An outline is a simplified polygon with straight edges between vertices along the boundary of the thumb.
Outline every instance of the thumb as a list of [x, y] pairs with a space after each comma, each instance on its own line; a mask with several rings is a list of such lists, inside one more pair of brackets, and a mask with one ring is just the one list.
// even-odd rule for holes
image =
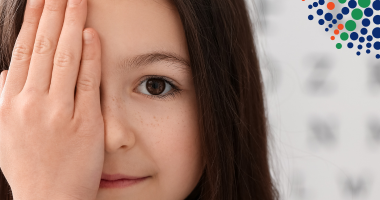
[[83, 32], [83, 43], [81, 65], [79, 71], [76, 88], [75, 101], [75, 114], [84, 114], [87, 116], [97, 116], [101, 113], [100, 100], [100, 93], [99, 91], [101, 75], [101, 46], [99, 37], [97, 33], [94, 29], [90, 28], [86, 28]]

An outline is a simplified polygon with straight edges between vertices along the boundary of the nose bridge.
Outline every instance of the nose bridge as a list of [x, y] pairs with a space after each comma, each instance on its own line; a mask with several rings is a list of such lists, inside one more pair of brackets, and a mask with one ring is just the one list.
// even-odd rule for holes
[[132, 148], [135, 144], [135, 136], [130, 126], [129, 125], [126, 108], [123, 106], [123, 102], [115, 96], [103, 96], [101, 105], [104, 123], [105, 133], [105, 150], [109, 153], [116, 152], [119, 148], [126, 150]]

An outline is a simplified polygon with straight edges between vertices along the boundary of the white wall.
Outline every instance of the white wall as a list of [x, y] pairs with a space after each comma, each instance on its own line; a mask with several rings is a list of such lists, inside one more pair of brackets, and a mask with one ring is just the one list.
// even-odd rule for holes
[[[360, 56], [356, 56], [357, 48], [348, 49], [346, 43], [337, 38], [334, 42], [329, 37], [333, 35], [332, 31], [324, 32], [327, 25], [321, 26], [316, 19], [316, 9], [311, 10], [306, 7], [315, 1], [307, 0], [255, 0], [256, 9], [251, 11], [255, 16], [259, 41], [258, 47], [261, 55], [262, 70], [265, 81], [269, 119], [273, 145], [273, 173], [278, 183], [282, 200], [345, 200], [349, 199], [366, 200], [380, 200], [380, 60], [375, 58], [375, 49], [371, 48], [371, 52], [368, 56], [363, 49]], [[344, 47], [339, 50], [334, 47], [340, 40]], [[337, 6], [335, 10], [342, 7], [337, 0], [326, 1], [326, 3], [333, 1]], [[308, 14], [314, 14], [314, 20], [308, 20]], [[325, 3], [324, 12], [328, 11]], [[333, 11], [334, 16], [339, 12]], [[253, 0], [246, 0], [251, 4]]]

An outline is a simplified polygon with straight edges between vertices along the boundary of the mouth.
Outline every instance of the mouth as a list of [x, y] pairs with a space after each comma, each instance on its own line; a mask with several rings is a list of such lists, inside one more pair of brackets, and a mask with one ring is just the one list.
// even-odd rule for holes
[[102, 178], [100, 183], [99, 188], [124, 188], [142, 182], [150, 177], [151, 176], [141, 177], [128, 176], [120, 174], [110, 175], [106, 174], [102, 174]]

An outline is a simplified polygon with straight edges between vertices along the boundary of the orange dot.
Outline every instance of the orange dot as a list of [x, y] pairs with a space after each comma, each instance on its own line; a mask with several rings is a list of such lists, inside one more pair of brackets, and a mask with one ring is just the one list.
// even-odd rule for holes
[[343, 30], [344, 26], [343, 24], [339, 24], [338, 27], [339, 30]]
[[335, 40], [335, 37], [333, 36], [331, 36], [331, 40]]
[[339, 30], [336, 29], [334, 32], [335, 35], [338, 35], [339, 34]]
[[327, 5], [327, 7], [329, 10], [333, 10], [335, 8], [335, 4], [333, 2], [329, 2]]

